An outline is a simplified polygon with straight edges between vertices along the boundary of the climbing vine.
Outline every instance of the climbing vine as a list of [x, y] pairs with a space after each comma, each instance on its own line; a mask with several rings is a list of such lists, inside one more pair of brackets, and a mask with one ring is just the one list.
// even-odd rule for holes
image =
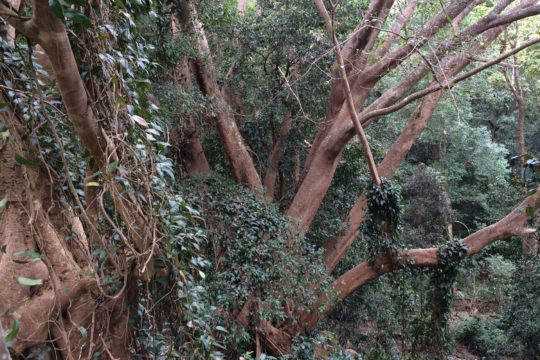
[[453, 287], [457, 279], [459, 272], [459, 266], [462, 259], [466, 257], [468, 248], [466, 244], [454, 238], [445, 245], [439, 248], [438, 256], [439, 262], [439, 266], [431, 271], [432, 285], [429, 295], [428, 305], [431, 311], [431, 317], [429, 327], [431, 327], [432, 335], [429, 339], [431, 347], [442, 353], [444, 350], [448, 350], [450, 343], [448, 324], [453, 297]]
[[376, 256], [382, 253], [389, 252], [396, 256], [401, 247], [400, 236], [401, 213], [400, 196], [399, 188], [386, 178], [381, 178], [381, 186], [372, 183], [367, 188], [365, 194], [367, 200], [368, 212], [367, 217], [363, 224], [361, 229], [363, 238], [364, 238], [369, 261], [373, 262]]

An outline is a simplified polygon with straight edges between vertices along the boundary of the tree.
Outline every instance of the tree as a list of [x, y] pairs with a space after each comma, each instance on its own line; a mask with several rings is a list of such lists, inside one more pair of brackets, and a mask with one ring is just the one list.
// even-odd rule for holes
[[[171, 204], [166, 183], [170, 162], [155, 163], [161, 145], [151, 134], [158, 132], [140, 115], [153, 116], [147, 99], [130, 88], [146, 81], [125, 71], [131, 80], [124, 80], [125, 63], [118, 66], [100, 47], [111, 48], [111, 44], [90, 35], [117, 15], [129, 24], [132, 14], [145, 11], [134, 3], [128, 3], [127, 13], [109, 11], [106, 5], [36, 0], [26, 13], [18, 11], [19, 3], [0, 1], [0, 16], [28, 40], [29, 57], [35, 43], [40, 45], [51, 62], [52, 72], [70, 123], [62, 132], [72, 131], [87, 152], [77, 161], [87, 167], [76, 175], [85, 179], [83, 193], [76, 187], [61, 137], [49, 113], [52, 100], [44, 93], [38, 77], [31, 74], [30, 87], [41, 109], [38, 115], [58, 145], [60, 173], [46, 163], [25, 119], [25, 112], [8, 92], [22, 91], [16, 75], [2, 85], [1, 101], [9, 109], [0, 113], [7, 132], [2, 141], [3, 168], [0, 192], [6, 194], [2, 224], [0, 270], [2, 274], [0, 304], [8, 311], [1, 320], [7, 330], [20, 323], [13, 351], [25, 355], [33, 345], [51, 342], [63, 358], [72, 358], [80, 354], [90, 357], [98, 350], [116, 358], [130, 358], [130, 317], [137, 312], [138, 291], [159, 281], [189, 283], [181, 267], [191, 267], [195, 257], [184, 243], [173, 243], [172, 227], [179, 226], [163, 219], [182, 202]], [[378, 174], [390, 179], [428, 122], [440, 98], [456, 84], [540, 41], [539, 37], [531, 39], [473, 68], [474, 55], [480, 55], [511, 23], [540, 13], [538, 2], [526, 0], [510, 8], [511, 0], [501, 0], [488, 10], [476, 11], [482, 1], [448, 1], [424, 12], [414, 0], [402, 9], [393, 1], [373, 0], [368, 4], [361, 19], [339, 49], [336, 14], [339, 8], [330, 2], [330, 14], [322, 1], [316, 1], [339, 62], [332, 68], [329, 102], [301, 171], [298, 188], [285, 213], [298, 223], [298, 232], [291, 226], [283, 235], [283, 247], [289, 254], [302, 254], [302, 242], [330, 186], [345, 146], [377, 118], [397, 111], [414, 102], [419, 102], [401, 133], [378, 167], [369, 166], [376, 185]], [[192, 77], [207, 100], [213, 125], [220, 137], [235, 181], [248, 187], [259, 199], [274, 199], [276, 176], [271, 173], [264, 181], [235, 117], [234, 89], [226, 89], [219, 75], [224, 66], [216, 61], [195, 1], [172, 1], [169, 8], [183, 32], [196, 45], [180, 69], [187, 80]], [[454, 243], [433, 248], [392, 251], [386, 248], [338, 277], [330, 284], [340, 301], [368, 282], [400, 267], [438, 267], [444, 259], [454, 260], [454, 246], [470, 256], [495, 241], [536, 231], [525, 226], [540, 207], [537, 194], [530, 195], [503, 219]], [[280, 303], [288, 317], [279, 323], [261, 318], [259, 293], [250, 293], [240, 309], [227, 309], [254, 337], [256, 356], [264, 350], [279, 355], [290, 353], [294, 335], [313, 329], [320, 319], [337, 305], [324, 294], [310, 304]], [[321, 249], [328, 276], [360, 233], [369, 197], [361, 195], [343, 223], [347, 225], [344, 235], [327, 239]], [[298, 98], [292, 83], [312, 63], [293, 45], [284, 56], [286, 66], [277, 65], [273, 74], [294, 98]], [[265, 171], [272, 173], [286, 154], [294, 106], [287, 108]], [[404, 71], [397, 82], [369, 103], [369, 96], [376, 85], [396, 71]], [[104, 38], [117, 46], [130, 42], [109, 33]], [[216, 269], [226, 248], [214, 246]], [[374, 165], [366, 136], [361, 136], [368, 160]], [[130, 62], [137, 63], [139, 53], [126, 46]], [[129, 113], [124, 106], [136, 104], [139, 114]], [[101, 64], [109, 73], [100, 75], [95, 64]], [[386, 231], [391, 225], [391, 218], [383, 215]], [[233, 63], [227, 72], [230, 76], [239, 71]], [[269, 240], [273, 236], [269, 229], [260, 239]], [[305, 289], [318, 290], [318, 283], [313, 282]], [[23, 178], [24, 188], [14, 186]], [[209, 226], [221, 227], [209, 218]]]

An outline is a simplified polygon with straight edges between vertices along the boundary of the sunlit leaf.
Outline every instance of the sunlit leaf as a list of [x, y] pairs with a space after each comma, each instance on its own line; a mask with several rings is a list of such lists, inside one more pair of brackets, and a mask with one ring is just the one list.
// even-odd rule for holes
[[17, 280], [20, 284], [28, 286], [33, 286], [40, 285], [44, 282], [43, 281], [42, 279], [32, 279], [24, 277], [18, 277]]

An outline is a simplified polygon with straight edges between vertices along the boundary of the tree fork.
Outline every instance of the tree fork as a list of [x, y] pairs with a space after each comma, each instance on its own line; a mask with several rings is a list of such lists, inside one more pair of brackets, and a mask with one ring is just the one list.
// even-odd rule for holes
[[[421, 103], [415, 110], [396, 141], [379, 166], [379, 170], [383, 177], [391, 178], [417, 139], [425, 128], [437, 105], [443, 94], [442, 90], [438, 90], [422, 99]], [[364, 220], [365, 213], [366, 202], [362, 194], [350, 211], [347, 217], [348, 229], [344, 237], [329, 239], [324, 245], [325, 250], [324, 257], [330, 274], [341, 258], [346, 252], [356, 238], [360, 233], [359, 228]], [[473, 61], [470, 57], [461, 57], [459, 58], [451, 56], [442, 60], [441, 66], [442, 70], [439, 74], [434, 74], [438, 78], [445, 78], [449, 75], [455, 76]], [[485, 36], [481, 39], [477, 40], [472, 44], [471, 48], [474, 53], [479, 53], [498, 37], [502, 31], [504, 27], [497, 27], [486, 32]], [[458, 23], [454, 23], [454, 27], [457, 27]], [[436, 85], [435, 81], [431, 85]], [[449, 71], [448, 75], [444, 73]]]
[[328, 35], [332, 41], [344, 87], [349, 114], [351, 118], [364, 150], [371, 178], [376, 185], [380, 187], [381, 183], [377, 169], [367, 138], [360, 122], [355, 108], [354, 101], [348, 79], [343, 58], [340, 49], [340, 45], [335, 32], [334, 23], [335, 6], [330, 0], [332, 17], [328, 13], [322, 0], [316, 0], [317, 7], [326, 24]]

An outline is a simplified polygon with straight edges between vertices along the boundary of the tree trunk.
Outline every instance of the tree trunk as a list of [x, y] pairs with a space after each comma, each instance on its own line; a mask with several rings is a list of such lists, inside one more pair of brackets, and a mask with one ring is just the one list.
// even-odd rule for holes
[[[193, 113], [189, 113], [189, 126], [185, 134], [185, 127], [182, 123], [182, 119], [179, 119], [179, 123], [173, 130], [173, 136], [176, 135], [176, 143], [179, 147], [181, 160], [184, 164], [190, 176], [201, 174], [205, 175], [210, 174], [210, 168], [201, 143], [199, 137]], [[176, 84], [184, 89], [188, 93], [192, 93], [192, 85], [188, 62], [188, 58], [183, 58], [175, 80]]]
[[[95, 351], [108, 349], [115, 357], [127, 359], [128, 339], [123, 322], [127, 320], [127, 313], [123, 307], [124, 295], [114, 300], [105, 300], [102, 307], [97, 306], [96, 297], [99, 293], [94, 273], [88, 269], [91, 261], [88, 242], [81, 223], [71, 208], [56, 199], [47, 175], [39, 165], [32, 166], [22, 165], [14, 160], [16, 154], [39, 164], [39, 160], [31, 156], [39, 152], [22, 139], [23, 128], [11, 111], [9, 116], [6, 112], [0, 113], [0, 120], [8, 129], [14, 142], [0, 140], [0, 157], [3, 162], [0, 184], [0, 194], [5, 194], [9, 202], [3, 213], [3, 219], [0, 223], [0, 242], [5, 248], [5, 253], [0, 253], [0, 287], [0, 308], [9, 310], [2, 318], [3, 328], [11, 328], [15, 320], [19, 320], [20, 326], [13, 349], [16, 354], [25, 354], [30, 347], [48, 344], [60, 351], [62, 358], [71, 359], [81, 353], [89, 357], [89, 349], [82, 336], [81, 327], [87, 333], [103, 334], [105, 339], [95, 347]], [[30, 252], [42, 255], [41, 260], [18, 263], [12, 260], [27, 260], [26, 255], [17, 255], [21, 252]], [[24, 278], [41, 280], [41, 284], [30, 286], [23, 284]], [[73, 236], [69, 243], [64, 239]], [[113, 320], [111, 326], [106, 319]], [[117, 336], [104, 336], [112, 333]], [[99, 321], [92, 321], [96, 316]], [[72, 228], [69, 232], [67, 224]]]
[[191, 0], [181, 2], [182, 14], [177, 14], [179, 23], [181, 23], [186, 33], [193, 33], [199, 52], [195, 60], [196, 77], [201, 80], [201, 90], [210, 97], [216, 112], [215, 117], [216, 124], [227, 155], [231, 165], [232, 171], [237, 182], [248, 185], [251, 189], [262, 189], [262, 184], [259, 175], [256, 170], [250, 155], [227, 102], [220, 89], [217, 82], [216, 71], [211, 58], [211, 52], [202, 25], [198, 20], [196, 10]]
[[[268, 201], [273, 201], [275, 192], [276, 180], [276, 176], [279, 164], [285, 152], [288, 142], [288, 138], [292, 124], [292, 116], [289, 110], [285, 115], [282, 121], [278, 138], [268, 158], [268, 164], [264, 180], [264, 186], [266, 193], [266, 197]], [[280, 184], [281, 187], [283, 184]]]

